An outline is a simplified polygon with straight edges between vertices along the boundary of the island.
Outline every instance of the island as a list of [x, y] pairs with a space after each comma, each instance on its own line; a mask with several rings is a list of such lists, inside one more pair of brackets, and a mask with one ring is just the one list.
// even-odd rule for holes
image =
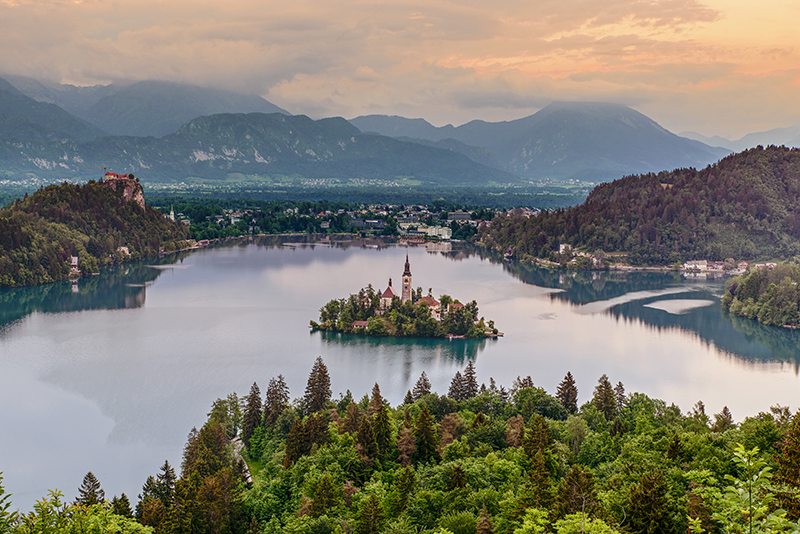
[[371, 284], [346, 298], [331, 300], [321, 308], [319, 322], [311, 320], [310, 327], [315, 330], [374, 336], [441, 338], [481, 338], [502, 336], [492, 320], [486, 321], [480, 316], [476, 300], [465, 304], [447, 295], [441, 295], [438, 301], [430, 294], [423, 296], [422, 287], [412, 289], [412, 277], [407, 254], [402, 277], [401, 294], [396, 293], [390, 277], [387, 289], [380, 294]]

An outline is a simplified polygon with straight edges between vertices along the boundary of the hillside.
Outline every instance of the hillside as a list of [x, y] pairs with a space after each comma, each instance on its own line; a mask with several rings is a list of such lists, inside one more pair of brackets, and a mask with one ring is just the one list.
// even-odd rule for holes
[[224, 180], [231, 176], [254, 176], [279, 182], [299, 179], [379, 182], [383, 185], [399, 184], [476, 185], [519, 183], [519, 177], [474, 163], [464, 156], [451, 151], [375, 135], [364, 135], [344, 119], [334, 118], [314, 121], [305, 116], [254, 113], [250, 114], [221, 114], [194, 119], [171, 134], [158, 139], [114, 136], [99, 138], [87, 143], [0, 143], [0, 159], [21, 170], [60, 169], [73, 176], [81, 166], [102, 165], [121, 171], [146, 175], [150, 181], [181, 181], [191, 176], [209, 180]]
[[[126, 200], [121, 188], [115, 190], [103, 183], [92, 181], [82, 186], [69, 184], [48, 186], [0, 211], [0, 287], [27, 286], [67, 279], [70, 273], [70, 256], [78, 256], [80, 271], [85, 274], [95, 273], [102, 265], [157, 255], [162, 250], [173, 250], [184, 246], [189, 231], [181, 224], [171, 221], [149, 206], [142, 207], [133, 200]], [[127, 247], [130, 255], [120, 251], [119, 247]]]
[[530, 179], [578, 179], [592, 181], [604, 181], [630, 173], [655, 172], [663, 169], [689, 166], [700, 167], [716, 161], [728, 153], [726, 149], [715, 148], [672, 134], [644, 115], [624, 106], [615, 104], [578, 102], [556, 102], [528, 117], [512, 121], [492, 123], [478, 120], [456, 127], [450, 125], [437, 128], [420, 119], [404, 119], [400, 117], [372, 116], [358, 117], [349, 121], [363, 131], [370, 131], [389, 136], [416, 137], [436, 142], [451, 138], [467, 145], [488, 149], [502, 164], [503, 169]]
[[10, 139], [26, 141], [49, 142], [64, 140], [72, 140], [78, 142], [84, 142], [105, 134], [101, 130], [71, 115], [56, 105], [38, 102], [24, 95], [6, 81], [0, 78], [0, 139]]
[[510, 249], [520, 258], [547, 257], [563, 243], [585, 251], [625, 251], [631, 264], [666, 264], [693, 259], [723, 260], [727, 258], [750, 260], [756, 258], [792, 257], [800, 254], [800, 150], [781, 147], [760, 147], [724, 158], [719, 163], [701, 170], [687, 169], [628, 177], [597, 186], [582, 205], [529, 218], [520, 215], [496, 217], [478, 238], [487, 246], [502, 251]]
[[77, 87], [72, 85], [50, 83], [19, 76], [9, 76], [8, 81], [22, 93], [37, 101], [55, 104], [74, 115], [113, 135], [162, 137], [197, 117], [221, 113], [289, 113], [257, 95], [247, 95], [221, 90], [160, 81], [142, 81], [128, 85], [101, 85], [90, 87]]

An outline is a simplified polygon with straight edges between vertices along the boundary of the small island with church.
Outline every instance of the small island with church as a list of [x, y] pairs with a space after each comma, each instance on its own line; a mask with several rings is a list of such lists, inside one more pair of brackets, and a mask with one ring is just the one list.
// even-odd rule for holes
[[401, 294], [396, 293], [390, 277], [386, 290], [381, 293], [373, 288], [371, 284], [346, 298], [331, 300], [321, 308], [319, 322], [311, 320], [310, 325], [313, 330], [317, 330], [374, 336], [419, 337], [430, 338], [482, 338], [502, 336], [491, 320], [487, 322], [479, 316], [478, 305], [474, 300], [465, 305], [447, 295], [442, 295], [438, 301], [430, 294], [423, 296], [422, 288], [412, 289], [412, 278], [409, 261], [406, 254], [405, 268], [402, 275]]

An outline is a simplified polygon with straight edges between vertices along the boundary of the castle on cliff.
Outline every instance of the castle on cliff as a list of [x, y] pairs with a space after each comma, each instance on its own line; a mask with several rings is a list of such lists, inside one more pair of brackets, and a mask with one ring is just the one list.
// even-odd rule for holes
[[145, 205], [142, 187], [138, 179], [132, 174], [120, 174], [108, 172], [104, 176], [104, 184], [108, 187], [117, 191], [121, 190], [124, 201], [134, 200], [143, 210]]

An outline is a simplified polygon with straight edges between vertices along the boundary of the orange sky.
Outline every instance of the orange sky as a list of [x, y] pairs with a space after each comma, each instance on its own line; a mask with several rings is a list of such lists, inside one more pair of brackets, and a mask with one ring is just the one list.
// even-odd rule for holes
[[382, 113], [425, 118], [436, 124], [459, 124], [472, 119], [503, 120], [529, 115], [554, 100], [617, 101], [639, 110], [674, 132], [689, 130], [735, 138], [749, 132], [800, 123], [800, 37], [800, 2], [781, 0], [535, 0], [464, 1], [420, 0], [337, 1], [299, 0], [290, 3], [267, 0], [217, 1], [197, 0], [0, 0], [0, 71], [84, 85], [122, 80], [161, 79], [257, 93], [289, 111], [314, 117]]

